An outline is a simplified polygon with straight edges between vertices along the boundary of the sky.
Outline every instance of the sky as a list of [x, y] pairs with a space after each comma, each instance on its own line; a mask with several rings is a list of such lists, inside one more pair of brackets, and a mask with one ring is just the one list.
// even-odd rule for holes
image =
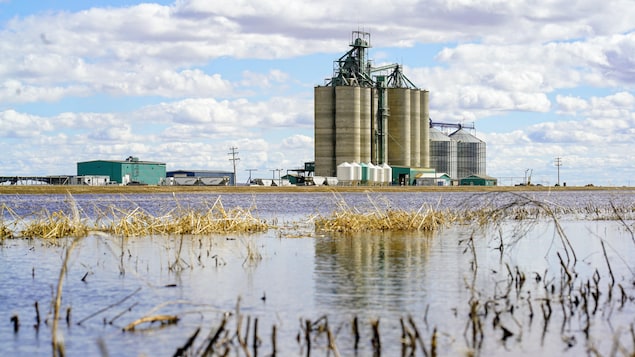
[[409, 0], [377, 1], [185, 0], [144, 2], [129, 0], [0, 0], [0, 176], [76, 175], [76, 162], [95, 160], [122, 160], [130, 156], [166, 163], [167, 170], [233, 170], [229, 148], [237, 148], [237, 182], [247, 182], [248, 176], [270, 178], [314, 160], [313, 131], [313, 89], [333, 75], [333, 62], [349, 50], [352, 30], [371, 33], [369, 56], [376, 66], [400, 63], [406, 76], [420, 88], [430, 90], [430, 109], [432, 121], [475, 125], [474, 135], [487, 143], [487, 174], [499, 179], [501, 186], [523, 182], [530, 174], [532, 183], [547, 185], [553, 184], [611, 186], [635, 185], [635, 21], [635, 5], [632, 0]]

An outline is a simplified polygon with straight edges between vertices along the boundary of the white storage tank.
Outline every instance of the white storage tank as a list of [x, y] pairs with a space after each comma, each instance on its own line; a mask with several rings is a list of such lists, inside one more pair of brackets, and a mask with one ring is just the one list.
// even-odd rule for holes
[[375, 184], [377, 184], [382, 185], [384, 182], [384, 170], [381, 165], [376, 165], [375, 168], [376, 175]]
[[377, 181], [377, 167], [371, 163], [370, 162], [367, 164], [368, 176], [367, 180], [369, 185], [372, 185], [376, 183]]
[[383, 170], [383, 175], [384, 175], [383, 179], [383, 183], [389, 185], [391, 184], [392, 178], [392, 169], [387, 163], [383, 163], [381, 166]]
[[358, 182], [362, 180], [362, 169], [361, 165], [355, 162], [353, 162], [352, 164], [351, 162], [352, 174], [352, 181], [354, 181]]
[[343, 162], [337, 166], [337, 178], [338, 182], [349, 182], [353, 181], [353, 169], [351, 165], [347, 162]]

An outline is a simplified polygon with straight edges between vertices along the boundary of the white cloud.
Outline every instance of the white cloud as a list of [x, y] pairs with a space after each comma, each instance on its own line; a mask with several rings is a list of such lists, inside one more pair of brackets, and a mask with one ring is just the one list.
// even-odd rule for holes
[[[632, 23], [635, 11], [629, 0], [592, 0], [532, 2], [493, 0], [479, 1], [457, 0], [335, 1], [231, 1], [178, 0], [170, 6], [149, 3], [120, 7], [94, 7], [78, 12], [52, 12], [42, 8], [30, 15], [13, 17], [0, 27], [0, 146], [6, 158], [0, 162], [6, 171], [74, 171], [74, 162], [104, 156], [121, 159], [133, 154], [183, 167], [228, 167], [226, 148], [237, 144], [242, 152], [241, 166], [278, 167], [283, 163], [295, 167], [312, 158], [313, 103], [311, 87], [331, 71], [332, 62], [311, 63], [312, 57], [328, 52], [334, 61], [348, 49], [349, 30], [359, 29], [372, 32], [371, 56], [378, 60], [392, 59], [395, 48], [407, 48], [417, 54], [404, 69], [408, 78], [430, 91], [432, 117], [435, 121], [474, 122], [494, 117], [515, 124], [517, 112], [535, 113], [534, 125], [511, 126], [507, 133], [480, 132], [489, 142], [488, 171], [493, 174], [553, 160], [552, 155], [565, 155], [586, 174], [591, 174], [592, 164], [621, 168], [630, 166], [630, 150], [635, 132], [635, 98], [632, 93], [635, 82], [635, 30]], [[445, 48], [437, 52], [420, 51], [428, 43], [441, 43]], [[436, 64], [422, 65], [419, 56], [434, 60]], [[303, 79], [293, 77], [302, 71]]]

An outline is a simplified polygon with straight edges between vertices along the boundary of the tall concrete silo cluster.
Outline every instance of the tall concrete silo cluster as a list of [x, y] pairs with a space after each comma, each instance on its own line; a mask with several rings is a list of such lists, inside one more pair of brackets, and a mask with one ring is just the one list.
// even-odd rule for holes
[[[370, 47], [370, 33], [354, 31], [351, 38], [350, 50], [334, 62], [332, 77], [322, 86], [315, 87], [315, 176], [336, 176], [341, 164], [361, 164], [369, 167], [382, 166], [399, 167], [392, 173], [399, 175], [398, 183], [406, 176], [410, 185], [415, 175], [430, 173], [447, 173], [453, 180], [473, 175], [485, 175], [485, 143], [463, 129], [461, 125], [437, 123], [457, 128], [452, 134], [447, 135], [434, 127], [429, 114], [429, 91], [417, 88], [402, 72], [402, 67], [398, 64], [374, 67], [368, 59], [367, 51]], [[389, 182], [397, 183], [394, 177]]]
[[352, 163], [370, 163], [374, 165], [384, 164], [409, 167], [429, 167], [429, 93], [414, 86], [401, 72], [401, 66], [396, 64], [374, 68], [367, 59], [367, 51], [370, 46], [370, 33], [353, 31], [350, 50], [334, 63], [334, 73], [324, 86], [315, 87], [315, 174], [321, 176], [335, 176], [338, 165], [345, 162]]

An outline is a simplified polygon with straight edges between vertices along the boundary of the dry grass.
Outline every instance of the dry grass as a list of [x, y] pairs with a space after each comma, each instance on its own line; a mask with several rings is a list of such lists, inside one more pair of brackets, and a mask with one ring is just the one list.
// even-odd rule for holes
[[156, 216], [137, 208], [130, 212], [124, 212], [113, 207], [111, 217], [105, 220], [111, 222], [95, 229], [121, 236], [169, 235], [177, 235], [181, 234], [196, 235], [227, 233], [250, 233], [266, 231], [271, 227], [263, 220], [254, 217], [248, 209], [236, 208], [229, 210], [225, 209], [219, 197], [211, 206], [203, 210], [188, 209], [179, 206], [168, 213]]
[[20, 234], [22, 237], [52, 239], [67, 237], [83, 237], [87, 235], [90, 230], [88, 226], [81, 221], [77, 221], [61, 212], [55, 212], [50, 214], [46, 211], [42, 217], [29, 222]]
[[[426, 204], [422, 205], [416, 212], [410, 212], [405, 210], [388, 208], [383, 208], [369, 195], [369, 201], [372, 205], [375, 208], [369, 212], [361, 212], [355, 208], [351, 208], [338, 194], [334, 193], [337, 200], [339, 208], [329, 216], [318, 216], [314, 221], [316, 230], [326, 232], [338, 232], [347, 233], [369, 231], [435, 231], [455, 221], [456, 215], [448, 210], [437, 210]], [[387, 207], [391, 206], [387, 201]]]
[[107, 212], [101, 212], [98, 218], [91, 224], [88, 218], [82, 218], [82, 213], [70, 194], [67, 199], [70, 207], [70, 213], [59, 211], [51, 213], [45, 210], [28, 219], [13, 216], [14, 226], [23, 226], [21, 230], [14, 234], [12, 230], [0, 221], [0, 237], [4, 239], [13, 237], [55, 239], [65, 237], [86, 237], [92, 230], [125, 237], [159, 235], [201, 235], [231, 233], [250, 233], [267, 231], [271, 226], [265, 221], [254, 217], [249, 209], [235, 208], [227, 210], [223, 207], [220, 197], [208, 207], [203, 209], [184, 208], [180, 206], [164, 214], [154, 215], [138, 207], [128, 211], [111, 206]]
[[0, 242], [4, 241], [5, 239], [9, 239], [13, 238], [13, 234], [12, 230], [7, 227], [3, 222], [0, 222]]
[[[84, 237], [91, 231], [98, 231], [123, 237], [161, 235], [198, 235], [264, 232], [272, 228], [281, 229], [275, 220], [271, 224], [252, 215], [250, 209], [241, 208], [225, 209], [219, 197], [202, 208], [192, 208], [182, 207], [177, 200], [173, 209], [157, 215], [138, 207], [126, 211], [112, 206], [98, 213], [95, 219], [85, 218], [72, 195], [68, 193], [66, 201], [69, 205], [69, 214], [61, 211], [51, 213], [43, 211], [31, 218], [16, 217], [15, 213], [5, 205], [0, 206], [0, 217], [12, 216], [11, 224], [7, 224], [0, 218], [0, 240], [16, 237], [53, 239], [64, 237]], [[534, 200], [521, 193], [510, 193], [516, 197], [505, 204], [495, 203], [501, 192], [481, 193], [476, 199], [485, 203], [478, 207], [460, 207], [451, 209], [439, 209], [427, 204], [422, 205], [416, 212], [391, 208], [391, 203], [376, 192], [367, 192], [372, 209], [364, 213], [355, 207], [349, 207], [338, 191], [332, 191], [339, 208], [329, 215], [312, 218], [315, 230], [325, 232], [402, 231], [437, 231], [451, 224], [472, 224], [483, 227], [510, 219], [530, 222], [563, 215], [581, 215], [586, 219], [632, 219], [635, 214], [635, 206], [617, 207], [613, 206], [601, 207], [591, 204], [580, 207], [561, 207]], [[387, 201], [383, 206], [375, 201], [379, 198]], [[14, 227], [24, 228], [19, 230]]]
[[72, 196], [68, 194], [66, 200], [69, 205], [71, 213], [67, 214], [59, 211], [52, 214], [45, 210], [39, 216], [32, 220], [27, 222], [21, 233], [22, 237], [36, 238], [53, 239], [67, 237], [85, 237], [91, 229], [81, 217], [79, 208]]
[[13, 217], [14, 221], [16, 216], [14, 212], [8, 207], [3, 203], [0, 207], [0, 243], [6, 239], [10, 239], [14, 237], [13, 230], [9, 228], [9, 227], [5, 222], [4, 218], [5, 216], [5, 212], [7, 212], [9, 216]]
[[449, 224], [455, 220], [454, 215], [448, 211], [438, 211], [428, 208], [417, 212], [410, 212], [403, 210], [376, 211], [367, 213], [363, 213], [354, 211], [346, 211], [334, 212], [331, 216], [325, 217], [318, 217], [315, 221], [315, 226], [317, 230], [328, 232], [341, 232], [346, 233], [350, 232], [373, 231], [436, 231]]

